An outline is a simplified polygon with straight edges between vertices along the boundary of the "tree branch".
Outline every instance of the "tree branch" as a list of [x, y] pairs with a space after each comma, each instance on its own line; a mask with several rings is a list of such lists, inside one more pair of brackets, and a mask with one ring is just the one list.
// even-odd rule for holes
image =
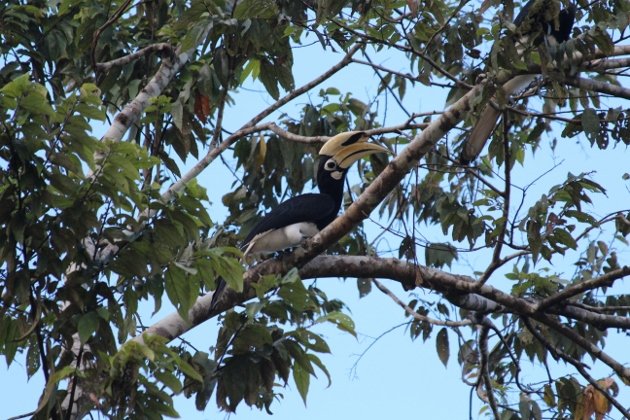
[[[298, 273], [302, 279], [329, 277], [350, 277], [385, 278], [397, 281], [404, 285], [416, 285], [429, 289], [445, 293], [450, 301], [461, 307], [472, 311], [487, 312], [499, 310], [503, 308], [485, 297], [470, 294], [476, 283], [472, 278], [452, 274], [420, 266], [396, 259], [361, 256], [323, 256], [317, 257], [299, 269]], [[245, 301], [256, 295], [251, 285], [262, 276], [269, 274], [285, 274], [288, 270], [282, 260], [270, 259], [257, 265], [246, 272], [244, 278], [244, 291], [240, 294], [228, 289], [224, 291], [225, 297], [218, 301], [214, 311], [209, 311], [213, 293], [210, 292], [198, 299], [191, 309], [186, 320], [182, 319], [176, 311], [149, 327], [144, 333], [156, 334], [169, 339], [173, 339], [225, 310]], [[483, 286], [482, 291], [490, 295], [503, 296], [500, 300], [512, 303], [509, 307], [513, 310], [527, 304], [525, 300], [513, 297], [489, 286]]]
[[560, 358], [573, 365], [580, 374], [592, 385], [608, 399], [610, 403], [614, 405], [624, 416], [626, 418], [630, 418], [630, 413], [613, 397], [605, 390], [601, 388], [595, 379], [587, 372], [584, 364], [554, 346], [532, 325], [530, 320], [526, 318], [522, 318], [526, 327], [538, 341], [540, 341], [556, 359]]
[[472, 325], [472, 321], [468, 319], [460, 321], [444, 321], [425, 316], [413, 310], [413, 309], [403, 302], [392, 292], [376, 279], [372, 279], [372, 282], [376, 285], [378, 289], [389, 297], [405, 311], [410, 316], [419, 321], [434, 325], [440, 326], [459, 327], [468, 325]]
[[[148, 105], [151, 99], [159, 96], [172, 80], [175, 75], [190, 59], [195, 50], [195, 46], [189, 50], [181, 53], [179, 47], [175, 52], [176, 56], [171, 59], [164, 59], [158, 70], [147, 84], [115, 117], [111, 125], [102, 138], [117, 142], [122, 140], [122, 138], [126, 132], [140, 117]], [[199, 39], [205, 39], [210, 29], [209, 24], [201, 35]]]
[[186, 173], [165, 192], [161, 197], [162, 201], [167, 202], [189, 182], [196, 177], [225, 150], [242, 137], [252, 132], [260, 131], [261, 128], [255, 126], [263, 119], [287, 103], [325, 81], [350, 63], [353, 55], [360, 49], [361, 45], [357, 44], [349, 50], [341, 61], [316, 78], [297, 89], [293, 90], [258, 114], [245, 124], [238, 130], [227, 138], [219, 145], [211, 150]]
[[534, 318], [554, 329], [581, 347], [593, 357], [599, 360], [610, 367], [624, 382], [630, 381], [630, 368], [623, 367], [624, 366], [601, 349], [590, 342], [581, 335], [557, 321], [545, 315], [538, 315]]
[[[307, 144], [325, 143], [330, 137], [328, 136], [304, 136], [292, 133], [285, 130], [274, 123], [270, 122], [262, 125], [258, 125], [258, 127], [268, 129], [280, 137], [290, 141]], [[410, 119], [403, 123], [397, 125], [385, 127], [380, 127], [367, 130], [363, 130], [370, 136], [391, 133], [397, 133], [403, 130], [412, 129], [425, 129], [428, 123], [415, 124], [411, 122], [413, 119], [417, 118], [417, 115], [413, 115]]]
[[609, 272], [597, 278], [583, 281], [567, 287], [561, 291], [541, 301], [537, 306], [537, 310], [540, 311], [548, 307], [587, 291], [602, 287], [611, 286], [615, 280], [622, 278], [630, 274], [630, 266], [625, 266]]
[[619, 328], [625, 330], [630, 330], [630, 318], [625, 316], [607, 315], [592, 312], [586, 309], [576, 307], [570, 304], [572, 302], [563, 301], [548, 309], [548, 312], [560, 315], [581, 321], [594, 326], [600, 329], [615, 328]]
[[594, 91], [607, 94], [621, 98], [630, 99], [630, 89], [596, 80], [577, 77], [568, 77], [560, 75], [550, 75], [550, 77], [563, 83], [589, 91]]
[[106, 62], [100, 63], [96, 63], [96, 69], [103, 72], [111, 70], [114, 66], [120, 66], [131, 63], [133, 61], [143, 56], [155, 51], [160, 52], [166, 52], [172, 55], [175, 51], [175, 48], [171, 45], [167, 43], [156, 43], [143, 48], [137, 51], [124, 56]]
[[480, 333], [478, 343], [479, 341], [480, 358], [481, 356], [480, 365], [481, 379], [485, 386], [486, 392], [487, 402], [491, 409], [495, 419], [500, 419], [497, 402], [495, 398], [491, 379], [489, 374], [488, 363], [489, 365], [488, 344], [489, 327], [483, 326]]
[[604, 57], [606, 58], [597, 59], [589, 61], [582, 63], [580, 67], [588, 71], [600, 71], [620, 68], [624, 69], [630, 67], [630, 57], [615, 59]]
[[503, 111], [503, 155], [505, 189], [501, 195], [503, 199], [502, 214], [501, 224], [499, 228], [499, 234], [497, 237], [491, 261], [489, 265], [480, 278], [478, 282], [479, 286], [485, 284], [496, 270], [504, 264], [501, 255], [502, 248], [505, 240], [509, 218], [511, 187], [511, 161], [510, 144], [508, 138], [509, 131], [508, 116], [507, 111]]

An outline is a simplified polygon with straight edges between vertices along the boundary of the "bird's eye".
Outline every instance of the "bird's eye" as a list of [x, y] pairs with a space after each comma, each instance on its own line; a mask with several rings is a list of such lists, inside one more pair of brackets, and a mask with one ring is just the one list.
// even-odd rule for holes
[[336, 162], [331, 159], [332, 160], [328, 160], [325, 164], [325, 169], [331, 171], [336, 169], [337, 167], [337, 166]]

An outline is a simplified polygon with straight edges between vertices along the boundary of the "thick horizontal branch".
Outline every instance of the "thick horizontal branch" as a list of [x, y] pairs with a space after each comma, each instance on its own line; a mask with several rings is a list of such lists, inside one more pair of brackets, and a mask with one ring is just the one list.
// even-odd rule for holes
[[[287, 271], [279, 260], [271, 259], [259, 264], [246, 272], [244, 280], [244, 292], [239, 294], [231, 290], [225, 290], [225, 297], [220, 300], [215, 308], [211, 311], [212, 292], [198, 298], [189, 312], [188, 319], [184, 320], [177, 312], [171, 314], [149, 327], [144, 333], [155, 334], [171, 340], [209, 319], [226, 310], [253, 297], [254, 291], [251, 285], [263, 275], [272, 274], [284, 275]], [[302, 279], [330, 277], [374, 277], [391, 279], [411, 286], [417, 283], [416, 277], [417, 273], [413, 265], [396, 259], [385, 259], [370, 257], [346, 257], [319, 256], [299, 270], [299, 274]], [[135, 338], [141, 340], [140, 336]]]
[[[470, 277], [453, 274], [417, 265], [396, 259], [360, 256], [318, 256], [300, 269], [299, 274], [302, 279], [334, 277], [354, 277], [383, 278], [397, 281], [404, 285], [415, 284], [426, 289], [442, 292], [452, 302], [464, 309], [481, 312], [495, 312], [514, 313], [527, 319], [529, 313], [535, 319], [542, 322], [575, 342], [593, 356], [611, 367], [618, 375], [626, 380], [630, 379], [630, 369], [626, 368], [595, 345], [568, 328], [543, 313], [535, 313], [536, 303], [516, 297], [487, 285], [480, 288], [479, 293], [475, 293], [476, 281]], [[280, 260], [272, 259], [255, 266], [247, 272], [244, 281], [244, 292], [239, 294], [229, 290], [225, 291], [226, 296], [218, 302], [218, 306], [211, 311], [212, 292], [200, 297], [190, 311], [187, 319], [181, 318], [178, 313], [171, 314], [150, 327], [142, 334], [156, 334], [171, 340], [229, 308], [250, 299], [255, 295], [252, 285], [263, 275], [275, 273], [281, 275], [286, 273], [286, 265]], [[561, 303], [549, 308], [549, 312], [571, 317], [577, 317], [598, 327], [601, 314], [589, 314], [584, 310], [578, 315], [579, 308], [567, 307]], [[625, 323], [619, 319], [619, 327], [626, 327]], [[142, 335], [134, 339], [141, 341]], [[607, 321], [613, 319], [607, 316]]]
[[[612, 52], [607, 53], [599, 49], [594, 52], [593, 56], [585, 57], [587, 61], [588, 60], [610, 57], [617, 56], [630, 55], [630, 45], [618, 45], [614, 47]], [[581, 56], [579, 53], [575, 55]]]
[[[481, 312], [491, 312], [505, 309], [498, 305], [491, 299], [472, 293], [476, 282], [472, 278], [448, 273], [392, 258], [384, 258], [361, 256], [319, 256], [299, 269], [299, 274], [302, 279], [334, 277], [377, 278], [397, 281], [407, 288], [414, 285], [444, 293], [450, 301], [464, 309]], [[288, 271], [286, 266], [281, 260], [271, 259], [261, 263], [246, 272], [244, 279], [244, 293], [237, 293], [231, 290], [225, 290], [224, 295], [213, 310], [211, 310], [212, 292], [200, 297], [189, 312], [189, 317], [185, 320], [176, 313], [169, 315], [148, 328], [145, 333], [156, 334], [169, 339], [173, 339], [216, 315], [249, 299], [255, 295], [251, 285], [264, 275], [273, 274], [284, 275]], [[514, 297], [489, 286], [484, 286], [481, 291], [490, 296], [500, 296], [499, 300], [508, 303], [512, 312], [518, 312], [518, 308], [530, 308], [524, 299]]]

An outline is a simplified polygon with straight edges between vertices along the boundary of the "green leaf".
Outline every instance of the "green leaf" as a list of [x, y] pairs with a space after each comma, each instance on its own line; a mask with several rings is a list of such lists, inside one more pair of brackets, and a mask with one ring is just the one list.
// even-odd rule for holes
[[198, 282], [191, 277], [186, 275], [182, 270], [173, 265], [171, 265], [166, 274], [166, 283], [165, 288], [167, 295], [172, 303], [177, 307], [179, 313], [184, 319], [188, 319], [188, 312], [197, 298], [199, 293], [199, 287]]
[[260, 80], [263, 84], [265, 88], [270, 95], [276, 101], [279, 97], [278, 79], [275, 66], [267, 60], [261, 60], [260, 74]]
[[330, 353], [330, 349], [328, 345], [324, 339], [320, 336], [308, 330], [304, 329], [298, 329], [294, 335], [298, 340], [301, 344], [310, 349], [322, 353]]
[[308, 354], [308, 357], [311, 361], [313, 363], [321, 370], [322, 370], [327, 377], [328, 383], [327, 387], [328, 386], [330, 386], [332, 382], [331, 377], [329, 372], [325, 366], [317, 356], [313, 354]]
[[45, 96], [40, 95], [35, 93], [30, 93], [25, 97], [20, 100], [20, 106], [32, 113], [50, 116], [54, 115], [54, 111], [48, 102]]
[[239, 251], [234, 248], [222, 247], [224, 248], [214, 248], [208, 251], [208, 255], [210, 256], [213, 270], [226, 281], [227, 286], [231, 289], [237, 292], [243, 292], [243, 278], [244, 268], [236, 258], [224, 255], [226, 254], [238, 255]]
[[174, 374], [170, 372], [166, 371], [159, 371], [154, 373], [155, 378], [163, 384], [169, 388], [176, 394], [180, 393], [182, 390], [182, 384]]
[[448, 332], [446, 327], [443, 327], [438, 333], [436, 339], [436, 349], [440, 360], [446, 368], [447, 366], [450, 353], [449, 350]]
[[194, 48], [199, 42], [205, 25], [194, 25], [186, 31], [186, 33], [180, 44], [180, 49], [185, 52], [190, 50]]
[[573, 237], [569, 234], [566, 230], [558, 228], [554, 228], [553, 233], [554, 237], [556, 238], [558, 242], [572, 249], [577, 249], [577, 244]]
[[600, 118], [594, 109], [585, 109], [581, 117], [581, 121], [583, 129], [592, 144], [597, 140], [600, 130]]
[[276, 3], [271, 0], [240, 0], [234, 12], [234, 17], [237, 19], [249, 19], [253, 18], [266, 19], [275, 17], [278, 13], [278, 9]]
[[408, 235], [403, 238], [399, 247], [399, 258], [405, 257], [406, 259], [413, 260], [416, 258], [416, 254], [415, 249], [416, 245], [414, 239]]
[[447, 264], [450, 268], [453, 261], [458, 259], [457, 249], [448, 243], [429, 243], [425, 248], [425, 260], [427, 265], [441, 268]]
[[178, 368], [186, 375], [192, 379], [198, 382], [203, 383], [203, 378], [200, 373], [196, 371], [192, 365], [177, 356], [175, 359]]
[[299, 366], [308, 373], [314, 375], [315, 373], [310, 360], [308, 356], [304, 350], [300, 345], [293, 341], [286, 341], [285, 346], [294, 360], [294, 366], [300, 365]]
[[49, 380], [47, 381], [43, 395], [40, 397], [40, 401], [35, 413], [38, 413], [46, 406], [53, 393], [57, 388], [58, 383], [62, 380], [71, 376], [76, 372], [76, 367], [71, 365], [63, 368], [57, 371], [49, 377]]
[[255, 80], [259, 77], [260, 69], [260, 61], [254, 58], [252, 58], [247, 62], [242, 71], [240, 77], [240, 84], [244, 83], [247, 78], [251, 75], [252, 79]]
[[100, 318], [96, 312], [90, 312], [80, 317], [78, 322], [77, 329], [81, 343], [86, 343], [87, 341], [97, 329], [100, 321]]
[[371, 292], [372, 288], [372, 279], [370, 278], [358, 278], [357, 281], [357, 287], [359, 291], [359, 297], [362, 298], [366, 296]]
[[331, 312], [317, 319], [316, 323], [326, 322], [327, 321], [332, 323], [336, 325], [340, 330], [345, 331], [356, 337], [355, 326], [354, 322], [348, 315], [341, 312], [335, 311], [336, 312]]
[[29, 379], [40, 370], [41, 364], [41, 358], [38, 346], [30, 346], [27, 351], [27, 355], [26, 359], [27, 365], [27, 375]]
[[20, 97], [28, 88], [30, 84], [29, 76], [28, 74], [24, 74], [17, 77], [8, 83], [0, 89], [0, 92], [5, 94], [11, 97], [16, 98]]
[[310, 382], [310, 374], [299, 364], [294, 364], [293, 369], [293, 377], [297, 388], [299, 393], [302, 398], [306, 407], [307, 395], [308, 391]]
[[529, 220], [527, 223], [527, 237], [532, 253], [532, 257], [534, 262], [536, 262], [541, 251], [542, 243], [542, 239], [540, 233], [540, 225], [537, 221], [533, 220]]

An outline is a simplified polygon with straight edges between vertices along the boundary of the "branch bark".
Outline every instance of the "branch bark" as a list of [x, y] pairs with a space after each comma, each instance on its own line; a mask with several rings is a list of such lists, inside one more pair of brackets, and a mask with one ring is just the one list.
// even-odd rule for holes
[[630, 368], [624, 367], [624, 366], [601, 349], [593, 344], [576, 332], [568, 328], [559, 322], [545, 315], [539, 315], [534, 318], [543, 323], [566, 337], [581, 347], [593, 357], [599, 360], [611, 368], [625, 383], [630, 381]]
[[621, 98], [630, 99], [630, 89], [596, 80], [577, 77], [554, 76], [553, 78], [563, 83], [586, 90], [607, 94]]
[[171, 44], [165, 43], [156, 43], [143, 48], [135, 52], [119, 58], [105, 62], [96, 64], [97, 70], [102, 71], [108, 71], [116, 66], [121, 66], [130, 63], [135, 60], [143, 56], [156, 51], [159, 52], [166, 52], [170, 54], [174, 54], [175, 50]]
[[[103, 138], [112, 141], [120, 141], [129, 128], [138, 120], [148, 105], [151, 99], [159, 96], [172, 80], [177, 72], [188, 62], [194, 53], [194, 48], [183, 53], [177, 48], [174, 59], [164, 59], [158, 70], [144, 88], [137, 94], [135, 98], [124, 107], [115, 117], [110, 127], [103, 136]], [[199, 39], [205, 39], [210, 29], [209, 25]]]
[[625, 266], [609, 272], [599, 277], [574, 284], [551, 296], [545, 299], [540, 302], [537, 309], [541, 310], [548, 307], [587, 291], [602, 287], [611, 286], [614, 282], [614, 281], [624, 277], [630, 275], [630, 266]]

